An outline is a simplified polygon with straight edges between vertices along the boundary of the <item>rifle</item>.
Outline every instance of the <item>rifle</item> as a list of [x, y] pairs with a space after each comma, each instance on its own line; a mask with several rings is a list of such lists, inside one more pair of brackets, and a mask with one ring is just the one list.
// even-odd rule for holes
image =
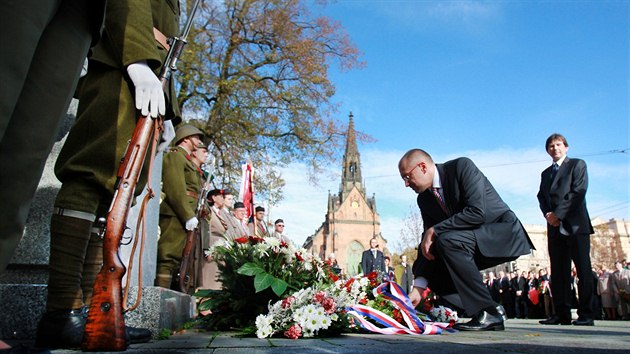
[[[196, 239], [199, 232], [199, 225], [193, 230], [186, 232], [186, 239], [184, 247], [182, 251], [182, 257], [179, 270], [177, 277], [177, 281], [181, 292], [188, 293], [189, 288], [194, 281], [194, 273], [192, 276], [190, 268], [192, 264], [190, 261], [192, 252], [194, 248]], [[203, 216], [204, 209], [206, 202], [206, 198], [213, 180], [214, 161], [214, 157], [209, 154], [205, 165], [209, 167], [209, 174], [199, 194], [196, 210], [196, 216], [200, 223]]]
[[[106, 220], [103, 249], [103, 265], [95, 280], [92, 300], [85, 328], [82, 349], [88, 351], [123, 351], [127, 348], [126, 331], [123, 313], [122, 288], [121, 281], [127, 269], [120, 259], [118, 252], [126, 226], [126, 222], [133, 198], [138, 179], [142, 170], [149, 143], [153, 142], [152, 147], [151, 164], [154, 156], [159, 133], [163, 128], [162, 118], [153, 119], [149, 117], [141, 116], [138, 120], [130, 141], [120, 165], [113, 199]], [[177, 62], [181, 54], [191, 27], [194, 15], [201, 0], [196, 0], [193, 6], [181, 36], [169, 39], [170, 47], [159, 76], [163, 89], [166, 89], [173, 72], [177, 70]], [[149, 198], [154, 197], [149, 193]]]

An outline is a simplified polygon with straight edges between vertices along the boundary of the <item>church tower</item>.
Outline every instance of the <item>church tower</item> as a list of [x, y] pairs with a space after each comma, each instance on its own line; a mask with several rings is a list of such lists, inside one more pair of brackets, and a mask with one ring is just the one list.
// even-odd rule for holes
[[380, 230], [380, 217], [376, 210], [375, 196], [367, 197], [361, 170], [361, 162], [356, 140], [353, 116], [350, 112], [345, 151], [342, 163], [341, 180], [338, 194], [329, 194], [325, 220], [314, 235], [308, 237], [304, 245], [306, 249], [325, 260], [334, 255], [344, 274], [348, 276], [354, 276], [360, 272], [360, 264], [363, 251], [369, 249], [370, 239], [375, 238], [379, 241], [379, 248], [387, 255], [386, 241], [382, 236]]

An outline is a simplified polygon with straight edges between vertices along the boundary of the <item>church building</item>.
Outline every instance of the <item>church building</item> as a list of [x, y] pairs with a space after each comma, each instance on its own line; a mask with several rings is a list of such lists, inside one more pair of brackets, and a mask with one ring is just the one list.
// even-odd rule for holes
[[390, 254], [386, 247], [387, 242], [380, 233], [380, 217], [376, 209], [376, 203], [374, 195], [368, 198], [362, 178], [360, 156], [357, 146], [352, 112], [350, 112], [345, 151], [343, 159], [341, 181], [338, 195], [331, 195], [329, 191], [327, 209], [325, 220], [313, 235], [309, 236], [305, 242], [304, 247], [325, 261], [333, 253], [343, 274], [350, 277], [361, 272], [360, 267], [362, 252], [370, 248], [370, 239], [377, 238], [380, 250], [386, 255]]

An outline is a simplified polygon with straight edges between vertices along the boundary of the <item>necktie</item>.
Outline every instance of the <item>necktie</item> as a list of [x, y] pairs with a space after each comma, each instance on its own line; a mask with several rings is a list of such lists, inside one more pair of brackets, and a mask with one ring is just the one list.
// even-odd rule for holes
[[431, 190], [441, 208], [446, 214], [446, 215], [450, 215], [443, 199], [439, 191], [439, 188], [431, 188]]
[[376, 250], [372, 250], [373, 257], [376, 258], [377, 256], [377, 251]]
[[559, 169], [559, 165], [558, 164], [554, 162], [552, 165], [551, 177], [551, 181], [553, 181], [554, 180]]

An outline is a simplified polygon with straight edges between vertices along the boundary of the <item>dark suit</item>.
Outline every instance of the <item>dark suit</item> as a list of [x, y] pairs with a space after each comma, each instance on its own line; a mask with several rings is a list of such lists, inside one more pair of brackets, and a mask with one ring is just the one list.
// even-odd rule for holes
[[[528, 305], [527, 303], [529, 288], [527, 279], [521, 276], [512, 279], [513, 283], [513, 287], [516, 293], [515, 296], [515, 314], [517, 318], [526, 318], [528, 315]], [[520, 296], [519, 292], [520, 290]]]
[[397, 270], [399, 271], [396, 273], [398, 282], [404, 291], [408, 293], [412, 290], [413, 286], [413, 275], [411, 265], [407, 262], [406, 266], [400, 265]]
[[423, 218], [425, 231], [432, 226], [436, 234], [432, 250], [437, 259], [429, 261], [423, 256], [420, 247], [413, 268], [413, 275], [425, 277], [430, 288], [456, 308], [464, 309], [467, 315], [473, 315], [485, 308], [495, 305], [483, 283], [479, 270], [500, 264], [515, 259], [521, 255], [528, 254], [533, 246], [526, 232], [515, 215], [503, 201], [488, 180], [469, 158], [459, 158], [436, 166], [441, 181], [443, 196], [449, 215], [444, 212], [429, 189], [419, 194], [417, 200]]
[[491, 297], [493, 301], [494, 301], [498, 303], [500, 302], [500, 291], [499, 293], [500, 280], [498, 279], [487, 280], [486, 286]]
[[564, 319], [570, 319], [571, 299], [571, 260], [575, 263], [579, 280], [578, 291], [580, 295], [578, 307], [578, 316], [593, 319], [592, 301], [594, 289], [590, 257], [590, 235], [593, 231], [586, 205], [585, 196], [588, 184], [587, 170], [585, 162], [579, 159], [571, 159], [567, 157], [559, 167], [556, 177], [551, 179], [551, 167], [544, 170], [541, 175], [540, 189], [537, 195], [542, 213], [553, 212], [561, 221], [561, 228], [547, 224], [548, 245], [551, 267], [551, 277], [550, 281], [555, 311], [557, 316]]
[[371, 249], [370, 249], [363, 252], [362, 257], [361, 264], [363, 273], [366, 274], [376, 271], [380, 273], [383, 273], [385, 269], [384, 254], [379, 250], [376, 251], [376, 258], [374, 256]]

